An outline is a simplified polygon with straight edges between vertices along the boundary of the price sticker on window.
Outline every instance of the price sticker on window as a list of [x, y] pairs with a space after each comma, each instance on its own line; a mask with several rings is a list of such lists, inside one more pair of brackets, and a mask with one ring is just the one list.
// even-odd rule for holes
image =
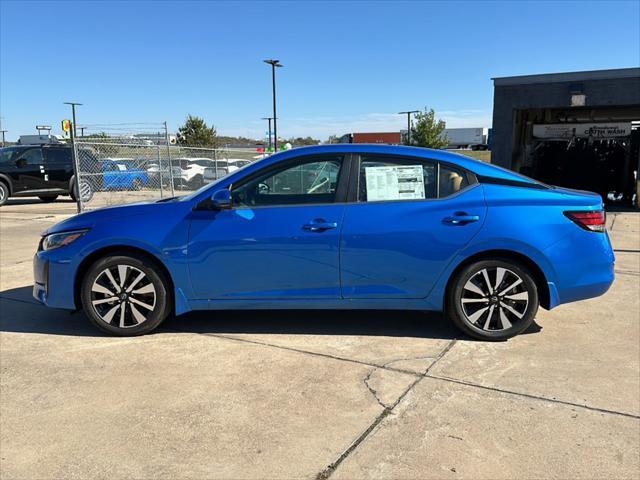
[[402, 200], [425, 199], [425, 190], [423, 168], [421, 165], [400, 165], [398, 166], [387, 166], [365, 167], [365, 175], [367, 191], [367, 201]]

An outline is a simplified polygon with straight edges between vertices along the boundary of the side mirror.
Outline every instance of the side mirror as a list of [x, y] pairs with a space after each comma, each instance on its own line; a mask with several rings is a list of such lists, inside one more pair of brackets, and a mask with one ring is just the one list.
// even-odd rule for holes
[[26, 167], [27, 164], [27, 160], [23, 158], [16, 160], [16, 167], [18, 168], [22, 168]]
[[219, 210], [223, 210], [232, 208], [232, 198], [230, 190], [226, 189], [215, 191], [211, 197], [211, 203], [213, 208]]

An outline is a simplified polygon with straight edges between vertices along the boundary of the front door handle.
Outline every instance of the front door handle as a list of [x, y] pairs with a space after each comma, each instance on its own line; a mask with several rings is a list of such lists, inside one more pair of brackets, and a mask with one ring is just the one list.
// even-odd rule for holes
[[460, 226], [479, 221], [480, 217], [477, 215], [469, 215], [464, 212], [456, 212], [453, 216], [445, 217], [442, 222], [448, 225]]
[[324, 231], [337, 228], [337, 222], [327, 222], [322, 219], [317, 219], [312, 222], [302, 226], [303, 230], [311, 232], [324, 232]]

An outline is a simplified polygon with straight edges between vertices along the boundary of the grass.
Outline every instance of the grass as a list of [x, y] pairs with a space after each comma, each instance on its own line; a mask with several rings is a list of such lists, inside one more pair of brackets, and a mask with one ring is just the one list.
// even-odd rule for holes
[[459, 150], [450, 150], [453, 152], [468, 156], [487, 163], [491, 163], [491, 151], [487, 151]]

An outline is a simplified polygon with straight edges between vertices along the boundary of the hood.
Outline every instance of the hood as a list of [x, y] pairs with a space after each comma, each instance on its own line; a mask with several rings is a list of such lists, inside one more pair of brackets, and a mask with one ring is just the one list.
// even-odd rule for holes
[[65, 220], [54, 225], [45, 231], [43, 235], [65, 231], [92, 228], [99, 223], [117, 218], [121, 218], [135, 216], [162, 215], [160, 211], [170, 205], [175, 205], [175, 202], [144, 202], [103, 208], [79, 214]]

